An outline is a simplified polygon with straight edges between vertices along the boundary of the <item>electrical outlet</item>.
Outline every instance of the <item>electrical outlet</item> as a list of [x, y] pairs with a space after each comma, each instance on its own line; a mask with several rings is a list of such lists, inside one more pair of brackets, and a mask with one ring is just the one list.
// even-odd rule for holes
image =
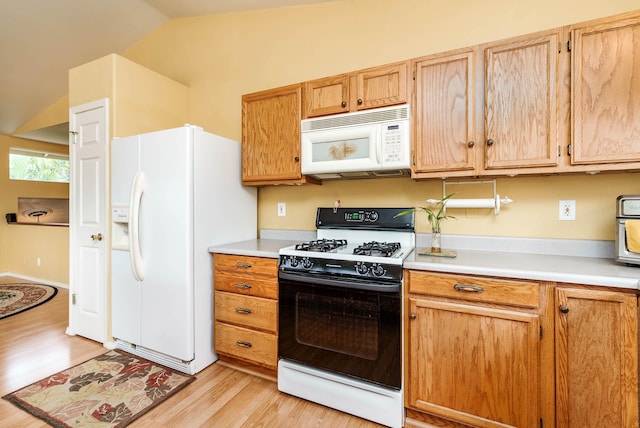
[[278, 205], [278, 216], [286, 216], [286, 203], [282, 202], [279, 202]]
[[559, 200], [559, 220], [572, 220], [570, 221], [576, 220], [576, 200]]

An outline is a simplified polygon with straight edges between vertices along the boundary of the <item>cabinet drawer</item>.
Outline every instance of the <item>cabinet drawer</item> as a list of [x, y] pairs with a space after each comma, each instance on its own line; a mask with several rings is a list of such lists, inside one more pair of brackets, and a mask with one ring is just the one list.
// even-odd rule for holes
[[215, 291], [215, 319], [248, 327], [256, 328], [273, 332], [277, 332], [277, 301], [269, 299], [239, 295], [231, 293]]
[[214, 254], [214, 272], [226, 274], [237, 277], [253, 278], [258, 279], [277, 279], [277, 259], [234, 255], [218, 254]]
[[277, 366], [277, 336], [271, 334], [250, 330], [245, 328], [228, 325], [220, 322], [216, 322], [214, 332], [215, 351], [219, 353], [231, 356], [267, 367], [275, 369]]
[[261, 297], [274, 299], [278, 299], [278, 290], [277, 277], [270, 279], [266, 279], [252, 278], [244, 276], [229, 275], [225, 273], [220, 273], [216, 271], [214, 275], [214, 286], [215, 290], [236, 293], [251, 296]]
[[409, 292], [481, 302], [520, 306], [535, 308], [539, 306], [539, 284], [535, 282], [524, 281], [506, 280], [468, 276], [463, 276], [411, 270], [407, 276], [409, 283]]

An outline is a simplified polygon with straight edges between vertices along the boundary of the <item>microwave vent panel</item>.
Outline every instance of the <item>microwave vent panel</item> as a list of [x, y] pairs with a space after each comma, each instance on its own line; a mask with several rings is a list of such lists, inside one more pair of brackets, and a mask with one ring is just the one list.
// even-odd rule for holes
[[324, 117], [303, 120], [301, 124], [302, 132], [338, 128], [342, 127], [380, 123], [398, 120], [405, 120], [409, 118], [409, 109], [408, 105], [401, 105], [388, 108], [384, 108], [361, 112], [349, 113]]

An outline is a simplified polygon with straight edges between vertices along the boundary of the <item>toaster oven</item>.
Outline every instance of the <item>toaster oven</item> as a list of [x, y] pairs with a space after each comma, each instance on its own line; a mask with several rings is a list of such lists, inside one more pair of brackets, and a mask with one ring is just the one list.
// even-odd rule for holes
[[616, 231], [615, 254], [615, 260], [630, 265], [640, 265], [640, 195], [621, 195], [617, 198], [616, 215]]

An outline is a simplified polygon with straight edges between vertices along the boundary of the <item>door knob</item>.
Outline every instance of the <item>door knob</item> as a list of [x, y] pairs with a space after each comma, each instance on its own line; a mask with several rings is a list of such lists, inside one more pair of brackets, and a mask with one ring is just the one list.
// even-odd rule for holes
[[104, 236], [100, 233], [92, 235], [91, 234], [91, 239], [94, 241], [102, 241], [103, 237]]

